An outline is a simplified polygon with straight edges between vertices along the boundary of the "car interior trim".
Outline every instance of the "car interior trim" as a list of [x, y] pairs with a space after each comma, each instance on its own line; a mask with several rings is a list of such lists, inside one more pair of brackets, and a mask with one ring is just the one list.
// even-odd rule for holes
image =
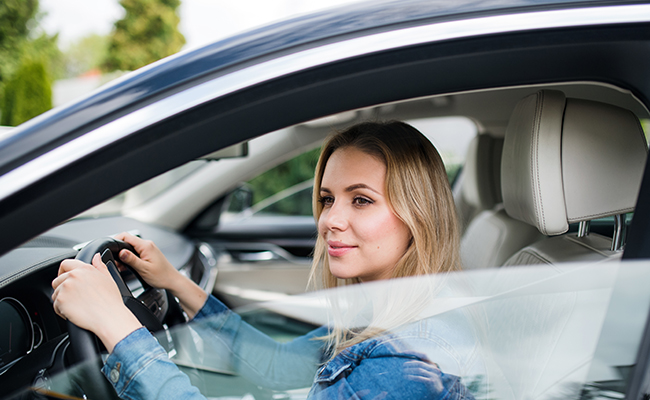
[[155, 123], [231, 93], [293, 73], [331, 63], [384, 51], [436, 42], [473, 37], [567, 27], [580, 27], [601, 24], [624, 24], [650, 22], [650, 5], [619, 5], [600, 7], [589, 7], [549, 11], [542, 11], [483, 17], [465, 20], [441, 22], [355, 38], [340, 43], [323, 45], [267, 61], [203, 83], [137, 110], [96, 129], [28, 162], [0, 177], [0, 199], [4, 199], [55, 172], [111, 144]]

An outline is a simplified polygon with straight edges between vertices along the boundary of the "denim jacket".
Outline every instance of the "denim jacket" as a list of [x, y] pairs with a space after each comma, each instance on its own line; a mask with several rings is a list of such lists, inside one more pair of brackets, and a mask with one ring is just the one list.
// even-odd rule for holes
[[[369, 339], [349, 347], [328, 361], [323, 341], [317, 338], [327, 333], [327, 327], [321, 327], [288, 343], [279, 343], [244, 322], [214, 297], [210, 296], [193, 321], [193, 327], [207, 344], [226, 356], [232, 368], [239, 374], [259, 386], [277, 390], [311, 387], [309, 399], [474, 399], [458, 377], [441, 371], [446, 363], [457, 372], [467, 360], [464, 354], [455, 354], [454, 346], [440, 340], [438, 336], [429, 334], [429, 328], [417, 322], [397, 332]], [[132, 333], [117, 344], [101, 369], [122, 399], [204, 399], [198, 389], [192, 386], [188, 377], [179, 370], [156, 340], [144, 327]], [[430, 361], [430, 354], [427, 349], [435, 349], [437, 364]]]

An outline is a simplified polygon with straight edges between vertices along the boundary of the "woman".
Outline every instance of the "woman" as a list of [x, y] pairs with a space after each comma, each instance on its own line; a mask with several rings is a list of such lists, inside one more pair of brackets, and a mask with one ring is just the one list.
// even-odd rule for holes
[[[310, 281], [315, 286], [327, 288], [394, 278], [459, 270], [459, 243], [454, 204], [443, 163], [433, 145], [417, 130], [402, 122], [362, 123], [329, 138], [323, 147], [316, 170], [313, 207], [319, 231]], [[277, 389], [289, 389], [311, 385], [310, 398], [471, 398], [456, 376], [443, 373], [433, 361], [417, 351], [430, 345], [441, 347], [439, 342], [422, 333], [421, 324], [416, 336], [411, 326], [422, 298], [416, 296], [396, 313], [383, 310], [362, 310], [371, 315], [367, 323], [322, 327], [287, 344], [279, 344], [244, 323], [238, 316], [177, 271], [152, 243], [127, 234], [117, 237], [133, 245], [140, 258], [123, 249], [119, 259], [135, 268], [150, 285], [166, 289], [176, 296], [202, 337], [230, 353], [236, 372], [259, 385]], [[164, 351], [122, 303], [120, 295], [97, 254], [91, 266], [74, 260], [61, 262], [59, 275], [53, 282], [54, 308], [59, 315], [96, 334], [110, 353], [103, 370], [121, 397], [143, 399], [164, 397], [173, 398], [201, 396], [168, 358]], [[394, 334], [386, 331], [401, 326]]]

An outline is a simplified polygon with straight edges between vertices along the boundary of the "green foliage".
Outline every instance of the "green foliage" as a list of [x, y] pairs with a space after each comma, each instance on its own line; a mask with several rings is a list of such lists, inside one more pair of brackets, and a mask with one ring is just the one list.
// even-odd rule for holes
[[19, 46], [20, 42], [26, 39], [30, 31], [30, 24], [36, 15], [38, 8], [38, 0], [3, 0], [0, 4], [0, 51], [4, 51], [13, 49]]
[[38, 0], [5, 0], [0, 3], [0, 104], [3, 104], [2, 96], [4, 83], [15, 71], [20, 63], [21, 55], [21, 44], [27, 41], [27, 36], [29, 32], [28, 24], [34, 17], [38, 8]]
[[126, 11], [125, 17], [115, 23], [113, 31], [110, 36], [107, 56], [102, 66], [105, 71], [126, 70], [134, 70], [170, 55], [178, 52], [185, 43], [185, 37], [177, 30], [179, 19], [176, 10], [180, 4], [180, 0], [121, 0], [120, 3]]
[[3, 109], [1, 125], [16, 126], [48, 110], [52, 107], [52, 96], [51, 85], [43, 62], [35, 61], [31, 61], [21, 65], [16, 72], [8, 82], [6, 82], [2, 108]]
[[[61, 55], [57, 43], [57, 35], [49, 36], [38, 31], [38, 19], [40, 15], [38, 11], [38, 0], [1, 0], [0, 5], [0, 107], [2, 111], [2, 121], [6, 124], [11, 121], [10, 125], [15, 125], [24, 121], [27, 115], [33, 116], [36, 109], [42, 112], [50, 108], [52, 96], [49, 77], [59, 77], [62, 70]], [[28, 79], [29, 83], [21, 83], [17, 73], [25, 74], [25, 67], [36, 75]], [[16, 96], [20, 97], [29, 95], [27, 103], [15, 104], [11, 103]], [[34, 98], [34, 90], [43, 90]], [[41, 67], [34, 67], [37, 63]], [[41, 76], [45, 70], [45, 77]]]
[[313, 178], [316, 165], [321, 148], [317, 148], [300, 155], [273, 168], [261, 174], [247, 182], [253, 193], [253, 204], [254, 204], [283, 190], [309, 179]]
[[0, 4], [0, 83], [10, 78], [25, 59], [40, 59], [44, 61], [51, 75], [56, 76], [57, 69], [60, 64], [61, 55], [57, 44], [58, 36], [48, 36], [44, 34], [38, 34], [38, 0], [2, 0]]

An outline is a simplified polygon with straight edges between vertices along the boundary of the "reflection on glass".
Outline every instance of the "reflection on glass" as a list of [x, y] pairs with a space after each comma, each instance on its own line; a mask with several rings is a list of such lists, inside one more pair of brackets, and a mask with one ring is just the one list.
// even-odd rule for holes
[[[477, 399], [561, 399], [623, 398], [627, 378], [634, 364], [650, 303], [650, 296], [645, 288], [650, 272], [647, 263], [608, 263], [596, 265], [532, 266], [455, 273], [382, 281], [311, 293], [237, 310], [242, 317], [228, 311], [170, 329], [177, 353], [172, 359], [205, 397], [219, 399], [305, 399], [314, 381], [330, 379], [338, 374], [354, 375], [355, 348], [386, 359], [406, 357], [406, 362], [377, 364], [370, 380], [375, 389], [398, 386], [405, 380], [420, 381], [430, 394], [440, 389], [441, 379], [457, 379]], [[370, 338], [344, 355], [340, 370], [324, 370], [321, 365], [332, 356], [324, 336], [334, 329], [365, 331]], [[84, 384], [75, 381], [80, 375], [70, 368], [66, 373], [52, 376], [41, 389], [79, 397]], [[373, 355], [367, 356], [360, 362], [367, 362]]]

